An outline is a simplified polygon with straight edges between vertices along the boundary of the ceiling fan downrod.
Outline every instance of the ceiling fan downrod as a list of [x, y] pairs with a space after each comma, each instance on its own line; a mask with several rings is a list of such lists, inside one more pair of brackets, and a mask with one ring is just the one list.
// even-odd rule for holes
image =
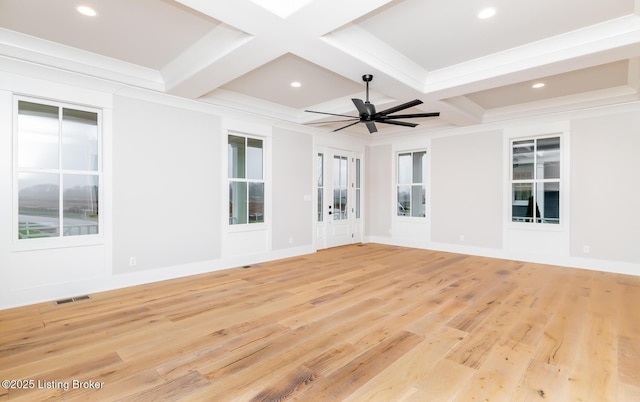
[[362, 76], [362, 80], [366, 83], [366, 103], [370, 103], [369, 100], [369, 82], [372, 81], [373, 77], [374, 76], [370, 74], [366, 74]]

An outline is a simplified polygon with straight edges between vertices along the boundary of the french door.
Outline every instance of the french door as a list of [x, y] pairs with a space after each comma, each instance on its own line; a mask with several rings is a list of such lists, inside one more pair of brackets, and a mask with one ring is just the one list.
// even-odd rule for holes
[[319, 148], [316, 153], [316, 189], [317, 193], [316, 236], [316, 248], [320, 249], [350, 244], [362, 241], [362, 227], [363, 185], [362, 174], [363, 168], [361, 155], [353, 152], [328, 148]]

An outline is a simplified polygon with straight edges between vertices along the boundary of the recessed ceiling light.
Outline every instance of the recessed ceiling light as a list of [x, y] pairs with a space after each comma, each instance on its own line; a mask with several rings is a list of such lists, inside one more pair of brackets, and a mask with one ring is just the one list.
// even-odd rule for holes
[[496, 10], [493, 8], [485, 8], [487, 9], [483, 9], [478, 15], [478, 18], [482, 19], [486, 19], [492, 17], [496, 14]]
[[77, 11], [82, 14], [86, 16], [90, 16], [93, 17], [97, 15], [97, 13], [93, 8], [86, 6], [79, 6], [78, 8], [77, 6]]
[[290, 86], [296, 88], [301, 87], [301, 83], [296, 81], [292, 82], [291, 82]]
[[545, 84], [541, 82], [539, 82], [534, 84], [533, 83], [532, 88], [536, 89], [541, 88], [545, 86]]

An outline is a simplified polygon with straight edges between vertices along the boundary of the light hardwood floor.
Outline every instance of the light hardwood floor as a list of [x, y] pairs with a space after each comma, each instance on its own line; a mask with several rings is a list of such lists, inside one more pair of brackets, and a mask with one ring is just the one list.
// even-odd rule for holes
[[[640, 277], [373, 244], [324, 250], [315, 254], [92, 295], [92, 299], [58, 306], [48, 303], [0, 311], [0, 380], [34, 380], [34, 389], [0, 389], [0, 400], [111, 400], [156, 401], [161, 400], [326, 401], [640, 401]], [[101, 382], [102, 389], [73, 388], [73, 380]]]

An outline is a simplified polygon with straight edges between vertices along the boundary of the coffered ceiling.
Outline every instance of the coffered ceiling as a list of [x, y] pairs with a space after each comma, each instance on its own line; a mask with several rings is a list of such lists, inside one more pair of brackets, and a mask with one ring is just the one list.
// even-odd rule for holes
[[[282, 120], [305, 124], [321, 121], [324, 116], [305, 112], [305, 108], [339, 114], [358, 115], [350, 99], [366, 97], [362, 74], [373, 74], [370, 98], [379, 110], [418, 98], [424, 103], [406, 112], [441, 112], [441, 117], [411, 120], [421, 124], [415, 129], [379, 124], [377, 135], [406, 130], [429, 129], [468, 125], [565, 110], [587, 108], [638, 100], [640, 73], [640, 0], [543, 0], [531, 1], [495, 0], [155, 0], [0, 0], [0, 62], [0, 67], [17, 60], [105, 79], [118, 84], [144, 88]], [[98, 15], [89, 17], [75, 11], [80, 4], [92, 7]], [[479, 13], [490, 6], [496, 14], [488, 19], [477, 18]], [[314, 124], [320, 130], [333, 131], [340, 123]], [[368, 134], [364, 125], [356, 125], [344, 131]], [[531, 88], [534, 83], [545, 83], [541, 88]], [[294, 81], [301, 83], [296, 89], [290, 85]]]

